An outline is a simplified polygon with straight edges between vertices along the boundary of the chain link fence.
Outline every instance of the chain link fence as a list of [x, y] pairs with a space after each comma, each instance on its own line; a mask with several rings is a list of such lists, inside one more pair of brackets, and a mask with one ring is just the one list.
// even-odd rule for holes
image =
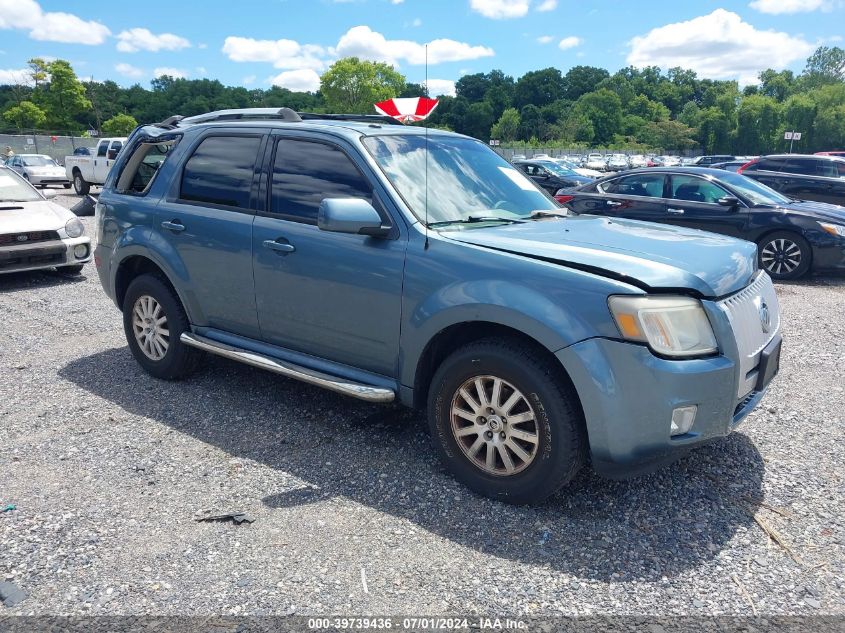
[[583, 156], [596, 153], [606, 156], [610, 156], [614, 154], [637, 155], [653, 154], [658, 155], [670, 155], [682, 157], [693, 157], [701, 155], [701, 150], [663, 150], [646, 152], [637, 150], [586, 149], [582, 148], [540, 148], [528, 149], [497, 147], [491, 147], [504, 158], [510, 161], [516, 156], [524, 157], [530, 159], [539, 156], [549, 156], [555, 158], [569, 156]]
[[65, 156], [72, 155], [75, 149], [81, 147], [93, 148], [99, 139], [85, 137], [42, 134], [0, 134], [0, 152], [5, 156], [6, 148], [10, 147], [15, 154], [45, 154], [63, 164]]

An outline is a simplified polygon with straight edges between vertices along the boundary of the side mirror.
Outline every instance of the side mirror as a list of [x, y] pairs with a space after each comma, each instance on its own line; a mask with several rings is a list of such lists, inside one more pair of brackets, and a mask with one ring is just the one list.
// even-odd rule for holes
[[322, 201], [318, 210], [317, 224], [319, 229], [333, 232], [364, 235], [375, 237], [383, 237], [388, 235], [390, 231], [390, 226], [383, 226], [381, 217], [371, 204], [365, 200], [358, 198], [327, 198]]
[[45, 189], [41, 191], [42, 196], [46, 199], [52, 199], [58, 196], [58, 192], [54, 190]]
[[730, 209], [734, 209], [739, 206], [740, 202], [738, 198], [731, 196], [726, 196], [721, 198], [717, 201], [720, 206], [726, 207]]
[[116, 159], [118, 154], [118, 150], [110, 149], [107, 154], [107, 159], [110, 160], [114, 160]]

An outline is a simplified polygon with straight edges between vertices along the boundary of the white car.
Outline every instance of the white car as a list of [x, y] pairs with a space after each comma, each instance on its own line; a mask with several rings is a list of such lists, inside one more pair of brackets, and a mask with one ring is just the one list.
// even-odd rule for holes
[[52, 268], [75, 274], [81, 272], [83, 265], [92, 259], [90, 239], [84, 235], [84, 225], [71, 211], [46, 199], [54, 196], [55, 192], [49, 190], [49, 196], [43, 195], [13, 170], [0, 165], [0, 274], [5, 273]]
[[13, 156], [6, 161], [6, 166], [20, 174], [33, 185], [44, 187], [48, 185], [61, 185], [69, 189], [71, 185], [66, 175], [65, 168], [61, 166], [50, 156], [37, 154], [21, 154]]
[[681, 159], [677, 156], [665, 155], [660, 157], [664, 167], [673, 167], [681, 165]]
[[585, 166], [588, 169], [594, 170], [598, 171], [603, 172], [607, 170], [607, 162], [605, 157], [600, 154], [590, 154], [587, 159]]
[[570, 169], [580, 175], [591, 178], [598, 178], [604, 175], [602, 172], [595, 170], [579, 167], [573, 161], [562, 158], [553, 158], [552, 161]]

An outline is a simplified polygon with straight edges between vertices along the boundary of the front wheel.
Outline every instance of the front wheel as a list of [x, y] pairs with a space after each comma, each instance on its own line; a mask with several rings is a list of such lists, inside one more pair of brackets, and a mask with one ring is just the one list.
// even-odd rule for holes
[[765, 236], [758, 244], [759, 264], [773, 279], [782, 280], [792, 280], [800, 278], [807, 273], [810, 267], [812, 254], [808, 242], [798, 235], [787, 231], [778, 231]]
[[586, 444], [583, 418], [571, 387], [560, 378], [551, 360], [538, 355], [517, 341], [488, 339], [460, 348], [445, 360], [435, 373], [429, 393], [428, 414], [430, 429], [438, 452], [445, 465], [457, 479], [475, 491], [491, 498], [515, 504], [539, 503], [571, 480], [585, 462]]
[[125, 295], [122, 308], [125, 334], [132, 354], [145, 371], [157, 378], [171, 380], [179, 379], [187, 375], [195, 368], [200, 352], [182, 343], [180, 339], [181, 334], [189, 331], [189, 322], [179, 299], [171, 288], [159, 277], [152, 275], [141, 275], [132, 281]]
[[74, 175], [73, 180], [73, 185], [75, 192], [79, 195], [87, 195], [90, 190], [90, 184], [84, 180], [80, 172], [77, 171]]

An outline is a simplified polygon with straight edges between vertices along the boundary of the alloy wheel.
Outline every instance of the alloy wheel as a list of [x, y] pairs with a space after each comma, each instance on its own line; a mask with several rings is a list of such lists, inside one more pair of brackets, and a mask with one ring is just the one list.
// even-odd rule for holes
[[780, 276], [788, 275], [792, 273], [801, 265], [802, 255], [799, 245], [793, 241], [786, 238], [780, 238], [769, 241], [761, 251], [761, 261], [763, 266], [767, 272]]
[[475, 466], [487, 474], [499, 476], [511, 476], [524, 470], [535, 460], [539, 446], [539, 427], [534, 410], [523, 393], [511, 384], [496, 376], [484, 375], [474, 377], [464, 382], [453, 396], [450, 411], [450, 422], [453, 436], [464, 454]]
[[169, 348], [169, 331], [167, 317], [160, 303], [153, 297], [149, 295], [141, 295], [136, 301], [133, 307], [132, 320], [133, 333], [140, 349], [150, 360], [159, 361], [165, 357]]

